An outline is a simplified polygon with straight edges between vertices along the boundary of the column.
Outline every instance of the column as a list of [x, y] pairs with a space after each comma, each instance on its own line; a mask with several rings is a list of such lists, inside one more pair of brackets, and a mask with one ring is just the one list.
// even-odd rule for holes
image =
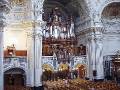
[[28, 34], [28, 43], [27, 48], [28, 46], [27, 53], [27, 59], [28, 63], [27, 67], [28, 65], [27, 76], [27, 85], [34, 88], [40, 88], [42, 85], [42, 79], [41, 81], [42, 77], [42, 38], [41, 31], [39, 29], [35, 29], [35, 33], [34, 31], [30, 31]]
[[4, 73], [3, 70], [4, 69], [3, 64], [3, 52], [4, 54], [3, 45], [3, 29], [4, 28], [0, 27], [0, 86], [1, 90], [3, 90], [4, 79], [2, 78], [4, 78], [3, 73]]
[[[88, 51], [87, 49], [87, 54], [88, 64], [87, 77], [89, 77], [89, 79], [94, 79], [99, 80], [104, 79], [104, 75], [103, 64], [103, 52], [102, 54], [103, 50], [102, 36], [102, 32], [97, 30], [93, 30], [93, 31], [89, 33], [88, 38], [87, 47]], [[98, 29], [96, 28], [95, 28], [93, 29]]]
[[34, 87], [34, 39], [33, 41], [34, 38], [32, 29], [31, 31], [30, 29], [28, 33], [27, 31], [27, 73], [26, 78], [27, 76], [26, 81], [26, 85], [30, 87]]
[[43, 0], [39, 1], [41, 0], [36, 0], [32, 2], [32, 6], [33, 8], [32, 7], [33, 13], [32, 11], [33, 16], [32, 14], [33, 20], [33, 24], [32, 31], [31, 29], [28, 33], [28, 41], [27, 48], [28, 46], [27, 53], [28, 66], [27, 81], [27, 85], [31, 87], [34, 90], [41, 90], [42, 88], [42, 27], [44, 26], [44, 22], [42, 20], [42, 12]]
[[[35, 85], [34, 83], [35, 87], [43, 86], [42, 85], [42, 38], [41, 31], [39, 31], [39, 28], [36, 33], [37, 35], [35, 38], [35, 45], [34, 50], [35, 48], [35, 54], [34, 52], [35, 56], [34, 54], [35, 58], [34, 57], [35, 62], [34, 64], [35, 66]], [[40, 30], [41, 30], [41, 29], [40, 28]]]
[[97, 72], [96, 79], [100, 80], [104, 79], [104, 68], [103, 64], [104, 66], [103, 61], [103, 37], [101, 33], [102, 32], [97, 32], [96, 39], [95, 37], [96, 41], [95, 39], [96, 48], [95, 46], [96, 52], [95, 51], [96, 55], [96, 70]]
[[7, 6], [8, 1], [7, 3], [6, 0], [0, 0], [0, 90], [4, 90], [4, 74], [3, 70], [4, 70], [3, 64], [4, 54], [4, 44], [3, 40], [4, 36], [3, 37], [4, 33], [5, 21], [5, 19], [4, 14], [8, 14], [6, 13], [10, 10], [9, 9]]
[[87, 77], [88, 79], [92, 79], [93, 75], [92, 74], [92, 64], [90, 58], [91, 60], [91, 41], [90, 43], [91, 40], [88, 36], [87, 41], [86, 49], [87, 59]]

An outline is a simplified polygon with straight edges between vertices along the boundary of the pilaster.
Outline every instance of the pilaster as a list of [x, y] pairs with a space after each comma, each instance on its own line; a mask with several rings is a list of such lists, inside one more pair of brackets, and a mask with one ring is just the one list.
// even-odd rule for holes
[[104, 79], [103, 63], [103, 43], [102, 39], [103, 41], [103, 37], [102, 34], [103, 36], [102, 31], [103, 31], [102, 28], [98, 27], [93, 27], [95, 28], [91, 28], [93, 29], [89, 31], [90, 32], [86, 34], [87, 38], [87, 58], [89, 63], [88, 64], [88, 68], [87, 73], [88, 71], [87, 75], [88, 74], [87, 76], [91, 79]]
[[42, 19], [43, 4], [44, 0], [35, 0], [31, 2], [32, 6], [32, 10], [33, 10], [32, 14], [33, 20], [33, 26], [32, 30], [28, 33], [28, 50], [27, 48], [28, 56], [27, 54], [28, 61], [28, 68], [27, 81], [27, 85], [33, 89], [34, 90], [39, 90], [42, 86], [42, 77], [41, 79], [42, 75], [42, 31], [43, 27], [45, 24]]
[[3, 74], [3, 27], [1, 25], [0, 30], [0, 86], [1, 90], [3, 90], [3, 85], [4, 87], [3, 83], [4, 85]]
[[3, 68], [4, 70], [3, 66], [4, 52], [3, 48], [4, 46], [3, 38], [4, 36], [3, 37], [4, 33], [5, 22], [5, 18], [4, 14], [6, 14], [9, 10], [8, 6], [8, 2], [4, 0], [1, 0], [0, 3], [0, 90], [3, 90], [4, 88], [4, 75]]

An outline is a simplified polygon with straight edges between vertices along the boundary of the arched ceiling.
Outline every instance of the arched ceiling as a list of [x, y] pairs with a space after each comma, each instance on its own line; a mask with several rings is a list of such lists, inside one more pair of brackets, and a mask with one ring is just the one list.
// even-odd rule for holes
[[120, 28], [119, 25], [120, 27], [120, 2], [114, 2], [109, 4], [104, 8], [104, 9], [102, 13], [102, 20], [104, 27], [106, 30], [106, 32], [117, 32], [115, 33], [119, 32]]
[[74, 7], [75, 6], [70, 3], [73, 3], [73, 0], [45, 0], [44, 5], [44, 10], [45, 14], [53, 11], [51, 10], [55, 8], [55, 7], [59, 7], [61, 12], [62, 12], [63, 15], [67, 16], [72, 15], [74, 17], [79, 17], [79, 12], [78, 8]]
[[59, 7], [63, 14], [67, 16], [68, 14], [68, 16], [71, 15], [75, 18], [73, 19], [81, 18], [79, 19], [83, 20], [87, 17], [89, 17], [89, 11], [85, 0], [45, 0], [44, 3], [43, 7], [44, 5], [44, 11], [46, 15], [47, 12], [51, 12], [53, 8], [58, 7]]
[[106, 7], [105, 7], [102, 13], [102, 17], [104, 18], [108, 18], [113, 17], [113, 18], [116, 17], [114, 18], [119, 17], [120, 19], [120, 3], [116, 2], [110, 4]]
[[60, 3], [64, 6], [65, 6], [73, 0], [48, 0], [54, 2], [55, 1]]
[[25, 72], [23, 69], [19, 68], [12, 68], [10, 69], [6, 71], [5, 70], [5, 74], [24, 74]]

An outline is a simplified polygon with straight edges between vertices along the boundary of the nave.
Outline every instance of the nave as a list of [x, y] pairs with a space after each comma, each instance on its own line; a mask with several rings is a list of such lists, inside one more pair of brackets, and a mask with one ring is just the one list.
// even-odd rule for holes
[[[72, 79], [74, 80], [68, 79], [60, 79], [53, 81], [46, 81], [43, 83], [44, 87], [45, 88], [40, 90], [120, 90], [120, 86], [113, 81], [109, 81], [105, 82], [107, 81], [100, 82], [96, 82], [87, 80], [83, 80], [83, 79], [78, 78], [76, 79]], [[33, 90], [29, 87], [23, 86], [14, 86], [10, 85], [12, 86], [8, 85], [10, 86], [5, 86], [5, 89], [3, 90]]]
[[69, 80], [71, 79], [66, 79], [60, 80], [60, 79], [56, 81], [48, 81], [44, 82], [44, 84], [45, 90], [120, 90], [120, 86], [114, 82], [113, 81], [109, 81], [105, 82], [107, 81], [100, 82], [96, 82], [87, 80], [82, 80], [84, 79], [76, 78], [78, 79]]
[[[59, 0], [0, 0], [0, 90], [74, 90], [120, 90], [120, 36], [120, 0]], [[45, 67], [50, 66], [50, 68], [44, 68], [43, 65], [45, 65]], [[84, 66], [78, 68], [79, 64]]]

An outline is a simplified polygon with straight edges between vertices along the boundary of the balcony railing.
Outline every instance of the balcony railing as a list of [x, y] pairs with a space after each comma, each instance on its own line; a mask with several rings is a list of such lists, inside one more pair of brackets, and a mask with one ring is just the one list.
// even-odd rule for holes
[[5, 57], [3, 62], [4, 66], [4, 69], [5, 71], [11, 68], [21, 68], [25, 70], [27, 67], [27, 58], [25, 57]]
[[[20, 68], [24, 70], [28, 69], [27, 68], [27, 57], [22, 57], [24, 56], [20, 57], [5, 57], [3, 62], [4, 64], [4, 71], [8, 70], [12, 68]], [[57, 58], [52, 56], [42, 56], [42, 64], [47, 64], [52, 66], [54, 70], [57, 70], [60, 64], [59, 62], [58, 64]], [[70, 69], [74, 69], [74, 67], [78, 64], [86, 64], [87, 66], [87, 61], [86, 56], [73, 56], [70, 61], [69, 66], [72, 68]]]

